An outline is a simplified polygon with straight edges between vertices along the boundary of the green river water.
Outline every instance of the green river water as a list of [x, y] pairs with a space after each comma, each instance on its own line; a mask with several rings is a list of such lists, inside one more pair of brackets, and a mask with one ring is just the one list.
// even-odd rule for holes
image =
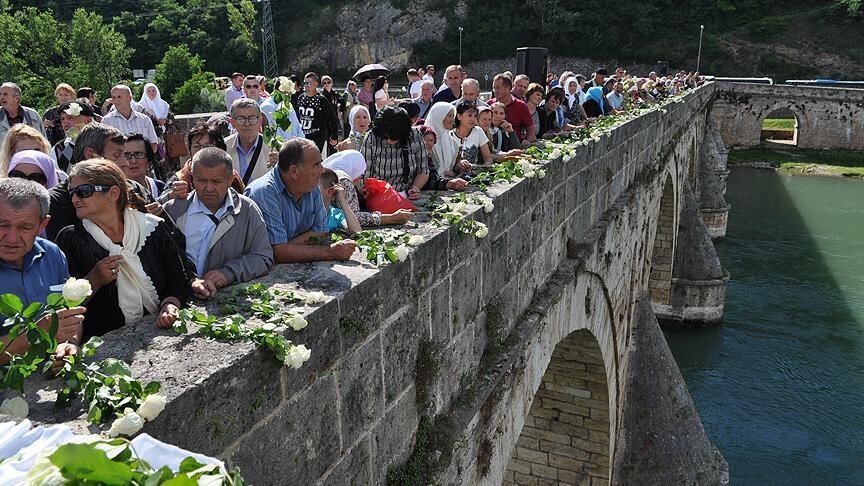
[[732, 484], [853, 484], [864, 485], [864, 182], [835, 178], [792, 176], [754, 169], [735, 168], [729, 177], [727, 199], [732, 205], [726, 238], [716, 244], [722, 263], [731, 274], [723, 323], [714, 329], [666, 330], [666, 337], [694, 399], [709, 437], [729, 462]]

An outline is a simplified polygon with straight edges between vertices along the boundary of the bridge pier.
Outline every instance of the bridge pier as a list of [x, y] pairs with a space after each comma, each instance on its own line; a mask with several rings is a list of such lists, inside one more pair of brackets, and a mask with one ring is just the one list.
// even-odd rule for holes
[[698, 152], [699, 161], [697, 182], [695, 188], [699, 205], [699, 211], [709, 236], [714, 239], [725, 237], [729, 211], [731, 207], [725, 199], [729, 170], [727, 165], [728, 151], [725, 147], [720, 133], [715, 124], [709, 120], [706, 126], [706, 133]]

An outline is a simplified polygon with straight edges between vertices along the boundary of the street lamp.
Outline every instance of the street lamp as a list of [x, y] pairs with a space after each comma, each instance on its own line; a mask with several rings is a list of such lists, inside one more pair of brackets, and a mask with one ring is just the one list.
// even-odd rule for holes
[[699, 70], [701, 59], [701, 52], [703, 35], [704, 29], [704, 25], [700, 25], [700, 32], [699, 45], [697, 57], [697, 61], [696, 72], [699, 72]]
[[459, 65], [462, 65], [462, 36], [463, 28], [464, 27], [460, 26], [458, 27], [459, 33]]

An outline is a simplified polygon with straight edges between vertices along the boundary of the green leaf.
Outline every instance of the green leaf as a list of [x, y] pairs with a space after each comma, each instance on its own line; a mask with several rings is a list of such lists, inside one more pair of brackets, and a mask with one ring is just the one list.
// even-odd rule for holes
[[24, 318], [29, 320], [33, 320], [36, 315], [40, 312], [42, 308], [42, 304], [37, 302], [33, 302], [28, 307], [24, 309], [23, 314]]
[[194, 471], [205, 465], [200, 463], [192, 457], [186, 457], [180, 464], [179, 473], [186, 473]]
[[59, 447], [49, 458], [52, 463], [61, 470], [65, 478], [73, 484], [91, 482], [109, 485], [122, 485], [129, 484], [133, 477], [133, 472], [128, 465], [110, 460], [104, 452], [96, 449], [89, 444], [66, 444]]
[[13, 294], [4, 294], [0, 296], [0, 313], [8, 317], [14, 316], [23, 310], [23, 304], [20, 298]]
[[198, 486], [198, 482], [184, 474], [181, 474], [177, 476], [162, 483], [162, 486]]
[[160, 383], [156, 381], [152, 381], [147, 384], [144, 388], [144, 392], [143, 396], [145, 397], [152, 394], [158, 393], [161, 387]]
[[61, 293], [52, 293], [47, 296], [46, 305], [53, 308], [60, 308], [64, 307], [65, 300]]

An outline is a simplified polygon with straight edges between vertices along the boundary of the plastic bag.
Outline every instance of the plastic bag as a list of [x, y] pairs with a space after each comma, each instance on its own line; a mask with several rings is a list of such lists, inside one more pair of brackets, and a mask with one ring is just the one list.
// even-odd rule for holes
[[364, 185], [367, 192], [365, 201], [368, 211], [377, 211], [383, 214], [391, 214], [400, 209], [404, 209], [416, 211], [416, 207], [405, 197], [396, 191], [390, 184], [385, 181], [372, 178], [368, 178], [364, 180]]

